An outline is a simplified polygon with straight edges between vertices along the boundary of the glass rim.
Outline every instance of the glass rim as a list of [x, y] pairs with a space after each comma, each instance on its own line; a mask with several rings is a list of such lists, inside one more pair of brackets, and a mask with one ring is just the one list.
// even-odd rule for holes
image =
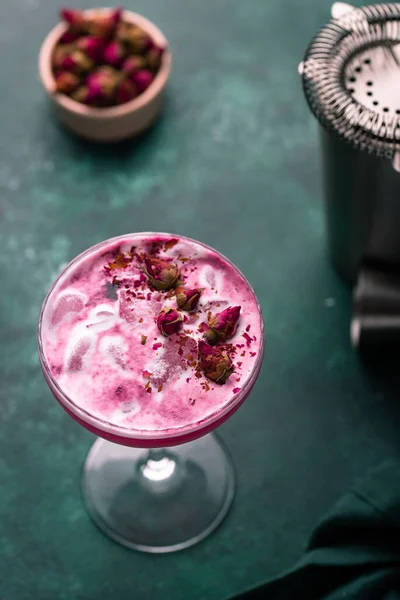
[[[244, 401], [255, 383], [260, 372], [263, 360], [265, 343], [264, 338], [264, 321], [261, 306], [252, 286], [239, 268], [220, 252], [204, 243], [184, 235], [160, 232], [135, 232], [109, 238], [86, 249], [69, 262], [59, 273], [49, 288], [43, 301], [39, 317], [37, 332], [38, 353], [42, 370], [46, 381], [53, 394], [66, 410], [74, 415], [81, 421], [98, 430], [114, 436], [134, 440], [150, 441], [155, 440], [167, 440], [184, 436], [193, 431], [200, 431], [205, 428], [209, 428], [214, 422], [218, 422], [226, 416]], [[213, 412], [203, 419], [194, 423], [173, 428], [154, 430], [133, 429], [132, 427], [121, 426], [95, 416], [77, 404], [65, 393], [52, 374], [43, 348], [42, 327], [44, 313], [52, 293], [60, 280], [73, 266], [85, 257], [103, 247], [117, 241], [129, 240], [139, 236], [145, 236], [176, 237], [197, 244], [216, 254], [233, 268], [245, 282], [254, 297], [260, 318], [260, 349], [253, 369], [239, 392], [233, 396], [222, 408]]]

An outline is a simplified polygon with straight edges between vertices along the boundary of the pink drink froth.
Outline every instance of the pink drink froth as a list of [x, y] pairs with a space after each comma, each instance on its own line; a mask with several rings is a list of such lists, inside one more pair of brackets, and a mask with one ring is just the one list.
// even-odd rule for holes
[[[95, 426], [102, 429], [101, 422], [118, 428], [117, 435], [123, 436], [127, 429], [162, 437], [175, 430], [184, 431], [195, 430], [239, 395], [259, 367], [262, 342], [262, 320], [254, 294], [241, 274], [220, 255], [193, 240], [162, 235], [153, 236], [137, 234], [115, 239], [88, 253], [66, 270], [57, 282], [44, 308], [41, 327], [41, 335], [45, 365], [63, 393], [72, 402], [68, 412], [75, 413], [73, 406], [81, 408], [91, 419], [100, 420]], [[180, 333], [165, 337], [157, 329], [155, 319], [163, 307], [177, 308], [175, 296], [172, 292], [154, 290], [143, 275], [139, 256], [143, 253], [151, 255], [155, 250], [158, 258], [170, 260], [180, 268], [185, 288], [203, 288], [203, 293], [195, 313], [181, 312], [185, 319]], [[203, 336], [201, 323], [206, 323], [208, 314], [220, 312], [229, 306], [241, 306], [241, 314], [235, 336], [230, 340], [235, 371], [222, 386], [201, 375], [197, 366], [197, 343]], [[119, 253], [130, 259], [126, 268], [108, 268]], [[134, 255], [128, 254], [134, 245]]]

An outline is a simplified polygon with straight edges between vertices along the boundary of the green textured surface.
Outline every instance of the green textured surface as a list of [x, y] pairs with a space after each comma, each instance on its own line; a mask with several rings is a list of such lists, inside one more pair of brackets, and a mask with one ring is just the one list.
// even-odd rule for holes
[[[312, 527], [355, 478], [386, 457], [399, 457], [399, 418], [396, 389], [370, 377], [349, 347], [350, 292], [329, 268], [324, 251], [316, 127], [303, 99], [296, 68], [307, 43], [329, 14], [328, 0], [249, 0], [245, 2], [181, 0], [142, 0], [125, 4], [155, 21], [169, 38], [174, 54], [174, 67], [164, 119], [139, 143], [106, 149], [80, 143], [61, 130], [54, 121], [36, 74], [36, 56], [41, 41], [54, 22], [57, 6], [52, 0], [2, 0], [0, 31], [1, 66], [0, 167], [1, 302], [0, 577], [1, 600], [91, 600], [128, 599], [220, 600], [269, 578], [299, 557]], [[130, 230], [161, 230], [185, 234], [206, 242], [229, 256], [248, 276], [260, 297], [268, 329], [264, 368], [252, 396], [220, 432], [231, 449], [239, 477], [235, 504], [223, 526], [202, 544], [179, 554], [154, 557], [130, 552], [109, 541], [89, 521], [79, 496], [80, 468], [93, 438], [58, 408], [39, 371], [35, 334], [37, 317], [45, 291], [61, 266], [87, 246]]]
[[400, 600], [399, 563], [400, 546], [398, 533], [400, 522], [400, 461], [385, 461], [377, 468], [373, 469], [339, 500], [313, 532], [305, 555], [294, 567], [277, 578], [253, 590], [250, 594], [246, 593], [246, 600], [290, 600], [294, 599], [325, 600]]

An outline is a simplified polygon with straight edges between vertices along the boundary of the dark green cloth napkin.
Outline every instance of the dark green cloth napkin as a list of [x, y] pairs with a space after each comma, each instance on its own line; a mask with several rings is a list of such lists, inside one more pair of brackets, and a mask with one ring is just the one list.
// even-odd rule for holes
[[271, 600], [315, 600], [319, 599], [330, 600], [356, 599], [361, 600], [400, 600], [400, 464], [386, 463], [373, 471], [349, 493], [341, 499], [313, 533], [305, 556], [293, 569], [271, 581], [238, 597], [242, 600], [257, 600], [261, 598]]

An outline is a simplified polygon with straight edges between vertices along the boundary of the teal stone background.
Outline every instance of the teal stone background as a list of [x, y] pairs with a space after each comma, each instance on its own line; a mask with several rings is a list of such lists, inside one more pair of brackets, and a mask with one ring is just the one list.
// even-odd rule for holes
[[[125, 5], [157, 22], [170, 41], [175, 59], [164, 116], [151, 132], [137, 142], [105, 148], [77, 141], [57, 125], [37, 77], [37, 53], [42, 40], [57, 19], [58, 0], [2, 0], [0, 28], [0, 243], [0, 334], [1, 356], [0, 385], [0, 600], [117, 600], [122, 599], [223, 600], [269, 578], [294, 562], [301, 554], [311, 529], [354, 480], [385, 458], [399, 458], [398, 387], [365, 368], [350, 347], [348, 332], [352, 293], [332, 271], [325, 254], [317, 127], [303, 99], [297, 66], [312, 35], [330, 17], [328, 0], [217, 0], [128, 0]], [[225, 523], [204, 542], [184, 552], [165, 556], [144, 555], [121, 548], [101, 534], [88, 519], [80, 497], [80, 470], [94, 437], [66, 416], [52, 397], [42, 377], [36, 351], [36, 322], [45, 291], [61, 267], [82, 250], [108, 237], [136, 230], [170, 231], [200, 239], [226, 254], [246, 273], [260, 297], [266, 322], [266, 354], [260, 381], [242, 408], [219, 430], [232, 452], [237, 471], [237, 496]]]

